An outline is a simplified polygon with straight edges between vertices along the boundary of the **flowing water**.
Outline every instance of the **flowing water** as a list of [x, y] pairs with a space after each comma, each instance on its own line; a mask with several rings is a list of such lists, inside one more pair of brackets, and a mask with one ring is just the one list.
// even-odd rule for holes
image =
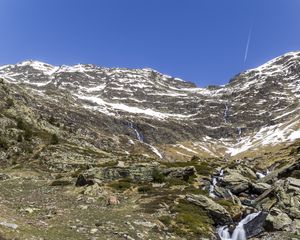
[[128, 127], [129, 125], [129, 128], [133, 129], [136, 135], [138, 141], [143, 142], [144, 142], [144, 137], [143, 136], [137, 129], [132, 122], [129, 122]]
[[230, 235], [229, 231], [228, 226], [224, 226], [219, 228], [217, 231], [218, 234], [221, 239], [222, 240], [247, 240], [247, 236], [244, 227], [244, 225], [248, 223], [258, 216], [261, 212], [256, 212], [258, 213], [253, 213], [248, 215], [238, 223], [238, 224], [231, 235]]

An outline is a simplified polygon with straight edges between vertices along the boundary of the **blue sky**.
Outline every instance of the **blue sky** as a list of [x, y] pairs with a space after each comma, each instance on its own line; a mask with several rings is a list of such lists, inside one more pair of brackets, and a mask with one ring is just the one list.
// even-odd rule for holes
[[[16, 0], [0, 0], [0, 65], [14, 63], [27, 59], [34, 59], [57, 65], [64, 64], [91, 63], [108, 67], [121, 67], [138, 68], [149, 67], [170, 75], [194, 82], [199, 86], [206, 86], [212, 84], [225, 84], [236, 74], [242, 71], [259, 65], [272, 58], [287, 52], [300, 50], [300, 0], [294, 0], [147, 0]], [[245, 52], [249, 31], [252, 26], [252, 32], [247, 59], [244, 63]]]

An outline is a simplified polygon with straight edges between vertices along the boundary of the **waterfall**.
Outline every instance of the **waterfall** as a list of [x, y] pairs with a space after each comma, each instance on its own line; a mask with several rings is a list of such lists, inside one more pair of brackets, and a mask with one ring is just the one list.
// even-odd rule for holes
[[144, 137], [143, 136], [137, 129], [133, 124], [132, 122], [128, 122], [130, 123], [128, 124], [129, 128], [133, 129], [135, 133], [137, 140], [141, 142], [144, 142]]
[[222, 179], [224, 174], [224, 170], [222, 168], [218, 173], [217, 175], [212, 177], [212, 183], [210, 184], [209, 191], [209, 196], [213, 198], [217, 197], [214, 192], [215, 188], [215, 187], [217, 184], [219, 179]]
[[256, 175], [258, 179], [264, 178], [266, 175], [260, 172], [256, 172]]
[[269, 169], [265, 169], [267, 170], [262, 172], [258, 171], [257, 170], [256, 175], [258, 179], [264, 178], [265, 177], [270, 174], [270, 170]]
[[218, 178], [214, 177], [212, 179], [212, 184], [210, 185], [209, 194], [210, 197], [214, 198], [217, 196], [214, 194], [214, 190], [217, 183], [217, 179]]
[[261, 212], [256, 212], [258, 213], [253, 213], [248, 215], [238, 223], [231, 236], [230, 235], [229, 230], [227, 226], [220, 227], [217, 231], [218, 234], [221, 240], [245, 240], [247, 239], [247, 235], [245, 229], [244, 230], [244, 225], [245, 225], [251, 221], [258, 216]]
[[132, 122], [129, 122], [128, 124], [129, 128], [134, 130], [137, 140], [143, 143], [148, 146], [149, 146], [152, 151], [153, 152], [160, 158], [162, 159], [163, 158], [162, 154], [158, 151], [158, 149], [153, 146], [149, 144], [144, 142], [144, 137], [138, 130], [134, 125]]
[[227, 123], [227, 120], [229, 116], [228, 111], [229, 113], [229, 108], [227, 104], [225, 104], [224, 118], [225, 123]]
[[224, 227], [220, 227], [218, 230], [218, 234], [222, 240], [225, 240], [230, 239], [230, 235], [229, 230], [227, 226], [222, 226]]
[[242, 128], [240, 127], [237, 128], [238, 134], [238, 139], [241, 140]]

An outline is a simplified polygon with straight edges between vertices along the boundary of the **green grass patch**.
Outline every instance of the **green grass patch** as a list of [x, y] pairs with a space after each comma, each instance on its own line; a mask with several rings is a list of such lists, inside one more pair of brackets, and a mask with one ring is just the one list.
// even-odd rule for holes
[[114, 189], [119, 191], [123, 191], [129, 189], [132, 185], [131, 179], [120, 179], [122, 180], [114, 181], [108, 184], [108, 186]]
[[182, 199], [173, 209], [173, 212], [177, 214], [174, 219], [175, 223], [171, 227], [173, 231], [179, 235], [184, 236], [189, 236], [194, 238], [199, 237], [210, 237], [212, 233], [212, 225], [214, 224], [212, 220], [203, 209]]

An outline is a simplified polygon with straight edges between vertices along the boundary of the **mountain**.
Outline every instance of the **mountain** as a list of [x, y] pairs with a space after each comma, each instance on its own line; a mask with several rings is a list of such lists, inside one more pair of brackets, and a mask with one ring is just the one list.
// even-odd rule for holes
[[[8, 65], [0, 68], [0, 76], [10, 83], [16, 84], [29, 94], [34, 102], [30, 106], [39, 113], [51, 113], [64, 124], [83, 128], [88, 125], [93, 132], [102, 131], [109, 135], [113, 135], [117, 137], [126, 136], [128, 141], [137, 140], [142, 136], [143, 142], [153, 145], [167, 158], [189, 158], [196, 154], [208, 156], [235, 156], [258, 148], [272, 146], [278, 143], [287, 143], [294, 140], [300, 136], [298, 129], [299, 101], [300, 88], [299, 84], [299, 67], [300, 53], [288, 53], [269, 62], [255, 69], [251, 69], [236, 76], [225, 86], [211, 86], [207, 88], [198, 88], [192, 83], [161, 74], [154, 70], [148, 69], [115, 69], [103, 68], [91, 65], [62, 66], [58, 67], [35, 61], [27, 61], [14, 65]], [[174, 151], [178, 151], [178, 156], [174, 156]], [[125, 150], [121, 144], [120, 149]]]
[[[199, 88], [193, 83], [162, 74], [152, 69], [105, 68], [87, 64], [80, 64], [72, 66], [55, 66], [36, 61], [26, 61], [13, 65], [0, 66], [0, 194], [0, 205], [6, 212], [6, 222], [0, 218], [0, 240], [3, 232], [11, 238], [16, 236], [14, 231], [1, 230], [1, 226], [12, 229], [16, 225], [8, 225], [7, 218], [14, 222], [15, 212], [21, 210], [21, 218], [16, 220], [21, 226], [22, 233], [29, 239], [40, 223], [46, 228], [49, 239], [59, 239], [54, 232], [59, 228], [65, 239], [89, 239], [103, 231], [103, 239], [131, 239], [130, 234], [137, 239], [170, 238], [179, 239], [183, 236], [193, 239], [198, 236], [212, 237], [217, 227], [239, 219], [250, 208], [254, 211], [268, 208], [267, 225], [264, 229], [270, 231], [300, 231], [297, 227], [299, 216], [296, 204], [300, 190], [299, 177], [300, 121], [300, 52], [291, 52], [270, 61], [263, 65], [236, 75], [227, 85]], [[288, 225], [293, 223], [293, 229], [277, 226], [276, 214], [288, 218]], [[110, 213], [110, 208], [105, 205], [107, 197], [111, 205], [118, 205], [121, 200], [121, 208], [116, 207], [117, 220]], [[97, 215], [98, 201], [102, 202], [105, 219]], [[282, 197], [276, 203], [275, 196], [279, 194], [294, 201], [288, 205]], [[129, 228], [118, 221], [128, 221], [136, 225]], [[111, 227], [111, 222], [120, 230], [115, 236]], [[59, 225], [60, 220], [53, 212], [70, 224]], [[150, 226], [158, 228], [160, 232], [146, 231]], [[225, 226], [219, 235], [226, 236], [228, 230]], [[101, 218], [105, 223], [94, 223], [94, 218]], [[284, 181], [294, 187], [286, 190]], [[78, 203], [83, 214], [77, 216]], [[133, 211], [141, 208], [142, 216]], [[151, 226], [150, 221], [157, 221], [161, 221]], [[34, 230], [29, 221], [35, 221]], [[14, 200], [21, 196], [20, 204]], [[137, 236], [136, 227], [142, 232]], [[82, 220], [92, 222], [93, 227]], [[8, 193], [6, 189], [16, 189]], [[267, 180], [259, 180], [257, 176]], [[268, 189], [273, 190], [266, 195]], [[51, 219], [46, 221], [45, 215]], [[55, 225], [55, 231], [50, 226]]]

